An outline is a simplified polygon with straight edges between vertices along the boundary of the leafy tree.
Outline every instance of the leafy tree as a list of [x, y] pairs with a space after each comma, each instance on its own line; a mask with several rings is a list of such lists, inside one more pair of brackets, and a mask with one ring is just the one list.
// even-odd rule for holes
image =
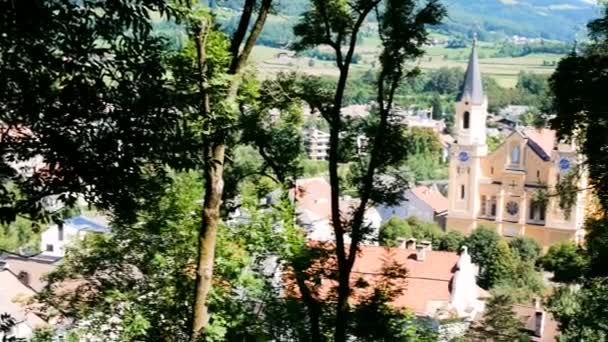
[[207, 299], [211, 289], [216, 240], [221, 214], [220, 210], [225, 196], [224, 192], [226, 161], [226, 156], [234, 140], [233, 134], [238, 122], [238, 101], [239, 89], [246, 99], [251, 91], [243, 79], [246, 75], [246, 65], [256, 42], [261, 34], [272, 5], [272, 0], [246, 0], [237, 26], [229, 40], [217, 30], [213, 17], [206, 8], [196, 4], [187, 4], [179, 9], [184, 13], [184, 20], [188, 29], [190, 44], [193, 50], [187, 51], [179, 57], [175, 83], [182, 85], [179, 89], [181, 98], [189, 100], [181, 104], [183, 109], [194, 122], [193, 134], [202, 136], [201, 146], [194, 148], [200, 153], [196, 159], [202, 161], [205, 189], [202, 212], [203, 219], [200, 228], [200, 244], [198, 250], [195, 292], [191, 339], [195, 340], [204, 335], [210, 316], [208, 310]]
[[248, 107], [243, 109], [246, 113], [242, 116], [241, 121], [243, 125], [242, 140], [246, 143], [251, 143], [258, 148], [259, 153], [263, 157], [265, 165], [262, 166], [262, 170], [270, 169], [278, 182], [282, 184], [293, 183], [295, 179], [301, 172], [300, 160], [303, 153], [303, 141], [302, 130], [303, 126], [302, 111], [302, 101], [290, 95], [298, 93], [296, 75], [279, 74], [276, 78], [264, 81], [260, 87], [259, 94], [254, 101], [248, 101]]
[[527, 304], [531, 302], [533, 298], [538, 298], [539, 296], [543, 296], [545, 289], [545, 282], [541, 273], [537, 271], [533, 263], [519, 260], [513, 264], [512, 269], [507, 273], [499, 278], [497, 282], [492, 289], [492, 293], [498, 295], [508, 295], [514, 302]]
[[441, 228], [434, 222], [430, 222], [421, 220], [414, 216], [410, 216], [406, 221], [411, 228], [412, 233], [413, 237], [419, 240], [426, 240], [431, 241], [434, 248], [438, 248], [439, 246], [440, 240], [444, 233]]
[[[0, 99], [2, 131], [9, 130], [11, 134], [3, 134], [0, 150], [4, 162], [19, 163], [40, 159], [43, 167], [16, 173], [3, 167], [0, 188], [1, 216], [2, 222], [13, 221], [19, 214], [35, 219], [51, 215], [42, 203], [46, 199], [54, 197], [70, 207], [81, 197], [102, 209], [110, 209], [118, 215], [131, 218], [141, 198], [154, 198], [161, 190], [165, 180], [164, 163], [177, 163], [173, 154], [184, 140], [175, 132], [181, 121], [181, 114], [171, 108], [171, 86], [166, 76], [168, 53], [166, 41], [152, 32], [152, 22], [146, 13], [158, 13], [163, 17], [175, 14], [164, 0], [102, 2], [73, 2], [54, 0], [9, 2], [0, 3]], [[186, 159], [178, 162], [187, 165]]]
[[[382, 202], [380, 195], [384, 195], [384, 189], [377, 189], [375, 179], [377, 174], [384, 172], [398, 160], [386, 138], [394, 133], [388, 118], [393, 105], [395, 91], [403, 78], [412, 74], [405, 64], [408, 60], [420, 57], [423, 53], [422, 46], [427, 40], [427, 25], [437, 24], [445, 14], [444, 8], [436, 1], [430, 1], [418, 6], [415, 1], [374, 0], [356, 1], [327, 1], [313, 0], [309, 9], [301, 17], [301, 21], [293, 28], [297, 38], [295, 48], [301, 50], [327, 44], [334, 51], [339, 74], [338, 81], [332, 91], [318, 94], [314, 86], [308, 88], [313, 92], [306, 95], [312, 108], [319, 110], [330, 126], [329, 174], [331, 189], [331, 220], [336, 236], [336, 252], [338, 271], [338, 284], [334, 341], [346, 341], [349, 316], [350, 275], [357, 253], [357, 249], [365, 234], [364, 219], [365, 210], [372, 200]], [[375, 117], [375, 132], [370, 137], [370, 152], [362, 165], [358, 185], [360, 203], [353, 211], [351, 222], [345, 223], [340, 213], [340, 182], [338, 168], [342, 122], [341, 114], [347, 81], [361, 28], [367, 17], [374, 9], [378, 20], [379, 34], [382, 44], [382, 50], [380, 54], [380, 69], [377, 81], [377, 98], [378, 108]], [[350, 246], [345, 247], [344, 234], [348, 231], [351, 237]]]
[[484, 269], [480, 274], [480, 285], [487, 288], [491, 288], [497, 284], [511, 281], [515, 275], [515, 268], [518, 262], [516, 256], [504, 240], [500, 240], [496, 245], [494, 250], [491, 254]]
[[431, 92], [436, 92], [443, 95], [450, 95], [457, 96], [464, 79], [464, 70], [458, 67], [452, 68], [443, 67], [436, 70], [430, 71], [427, 76], [428, 80], [424, 87], [424, 91]]
[[530, 73], [525, 72], [521, 72], [518, 77], [518, 81], [516, 87], [518, 89], [534, 95], [543, 95], [547, 93], [549, 89], [548, 77], [546, 75]]
[[501, 237], [492, 229], [483, 227], [479, 227], [472, 232], [466, 239], [464, 243], [470, 251], [472, 262], [478, 265], [480, 269], [479, 273], [481, 282], [485, 288], [488, 284], [487, 279], [484, 279], [487, 269], [494, 258], [497, 247]]
[[407, 222], [393, 215], [389, 220], [384, 223], [380, 228], [380, 235], [379, 239], [380, 245], [393, 247], [397, 246], [399, 242], [399, 238], [408, 238], [413, 237], [412, 233], [412, 229]]
[[589, 173], [590, 185], [595, 189], [601, 205], [608, 209], [608, 174], [605, 167], [608, 163], [607, 156], [603, 152], [608, 145], [608, 139], [604, 133], [607, 128], [604, 118], [608, 104], [605, 95], [601, 90], [608, 85], [608, 78], [605, 73], [608, 68], [608, 53], [606, 37], [608, 32], [605, 23], [608, 12], [608, 7], [604, 6], [604, 16], [589, 23], [588, 27], [592, 41], [589, 47], [581, 53], [573, 53], [560, 61], [556, 70], [549, 82], [553, 97], [553, 106], [556, 116], [550, 121], [551, 127], [557, 131], [562, 137], [577, 138], [581, 151], [586, 157], [586, 167]]
[[535, 240], [531, 238], [527, 237], [516, 237], [509, 242], [509, 245], [522, 261], [530, 262], [534, 263], [539, 257], [541, 252], [541, 248]]
[[452, 252], [458, 252], [465, 242], [466, 238], [463, 234], [457, 231], [450, 231], [442, 236], [439, 243], [439, 249]]
[[433, 97], [431, 105], [432, 105], [432, 116], [435, 120], [442, 119], [444, 114], [443, 115], [443, 110], [441, 98], [437, 93]]
[[467, 341], [484, 341], [509, 342], [518, 341], [522, 342], [530, 340], [529, 336], [523, 331], [525, 327], [516, 316], [512, 309], [513, 302], [508, 296], [501, 295], [493, 296], [487, 303], [482, 321], [472, 326], [467, 333]]
[[544, 268], [549, 271], [554, 272], [554, 277], [555, 281], [566, 282], [573, 282], [579, 280], [584, 274], [588, 264], [587, 260], [582, 249], [578, 246], [571, 242], [565, 242], [551, 246], [546, 254], [542, 257], [541, 262]]
[[593, 277], [608, 277], [608, 268], [605, 261], [608, 256], [608, 218], [603, 217], [598, 219], [588, 219], [585, 226], [587, 232], [586, 237], [586, 253], [589, 263], [588, 276]]
[[[109, 333], [107, 327], [111, 325], [121, 341], [140, 340], [186, 340], [190, 334], [189, 320], [191, 316], [196, 262], [194, 257], [198, 244], [198, 230], [201, 218], [196, 213], [204, 190], [197, 172], [173, 175], [171, 185], [157, 205], [138, 212], [139, 223], [135, 225], [120, 224], [113, 236], [87, 239], [71, 250], [57, 270], [49, 275], [49, 286], [42, 294], [40, 299], [76, 319], [74, 332], [102, 337]], [[259, 268], [260, 260], [265, 260], [272, 255], [281, 255], [283, 246], [288, 246], [287, 235], [276, 235], [273, 224], [277, 221], [274, 210], [267, 215], [249, 210], [251, 221], [245, 224], [222, 225], [218, 237], [218, 253], [214, 265], [214, 287], [210, 299], [210, 307], [214, 314], [207, 329], [205, 339], [213, 341], [236, 340], [261, 337], [277, 331], [269, 328], [279, 321], [277, 314], [296, 314], [298, 310], [293, 303], [287, 303], [274, 290], [266, 275]], [[58, 293], [54, 291], [64, 281], [79, 280], [74, 291]], [[284, 326], [284, 334], [294, 334], [299, 326]], [[258, 317], [260, 304], [268, 307], [263, 320]]]
[[586, 281], [580, 289], [565, 286], [557, 288], [553, 296], [551, 296], [547, 306], [552, 315], [559, 321], [559, 326], [561, 334], [561, 340], [568, 341], [605, 341], [608, 337], [608, 284], [606, 278], [599, 277]]
[[499, 138], [498, 137], [490, 136], [487, 140], [488, 149], [491, 153], [499, 148], [503, 141]]

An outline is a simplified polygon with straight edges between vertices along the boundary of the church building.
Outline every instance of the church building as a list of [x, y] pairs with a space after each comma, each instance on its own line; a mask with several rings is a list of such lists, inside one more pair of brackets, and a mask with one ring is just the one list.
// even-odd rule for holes
[[[555, 187], [577, 164], [579, 160], [575, 145], [558, 141], [555, 132], [548, 129], [518, 128], [495, 150], [490, 152], [486, 143], [486, 124], [488, 99], [484, 92], [478, 57], [474, 43], [461, 92], [455, 105], [455, 117], [454, 132], [456, 141], [450, 147], [449, 183], [447, 229], [469, 234], [475, 229], [482, 226], [496, 229], [501, 236], [508, 237], [528, 236], [534, 239], [544, 248], [559, 242], [570, 241], [580, 242], [584, 234], [585, 205], [586, 195], [584, 191], [578, 192], [576, 205], [567, 213], [560, 209], [559, 197], [555, 195]], [[587, 184], [578, 184], [579, 188], [584, 189]]]

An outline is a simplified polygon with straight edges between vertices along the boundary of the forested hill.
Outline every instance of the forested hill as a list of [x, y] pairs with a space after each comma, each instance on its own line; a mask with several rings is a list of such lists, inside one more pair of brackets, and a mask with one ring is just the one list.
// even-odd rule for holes
[[585, 26], [590, 19], [598, 16], [599, 12], [595, 0], [443, 0], [448, 9], [449, 17], [444, 26], [450, 32], [466, 32], [475, 28], [479, 30], [481, 34], [488, 34], [495, 33], [509, 35], [516, 35], [570, 41], [586, 37]]
[[[585, 37], [585, 26], [588, 21], [599, 14], [595, 0], [443, 0], [444, 5], [448, 8], [449, 17], [438, 30], [451, 36], [469, 35], [474, 31], [478, 32], [482, 40], [498, 40], [507, 36], [517, 35], [533, 38], [541, 38], [568, 41]], [[276, 30], [281, 31], [285, 39], [289, 40], [290, 30], [289, 26], [296, 22], [295, 18], [306, 9], [309, 0], [278, 0], [278, 18], [275, 23], [267, 26], [265, 30]], [[242, 6], [243, 0], [200, 0], [212, 5], [238, 11]]]

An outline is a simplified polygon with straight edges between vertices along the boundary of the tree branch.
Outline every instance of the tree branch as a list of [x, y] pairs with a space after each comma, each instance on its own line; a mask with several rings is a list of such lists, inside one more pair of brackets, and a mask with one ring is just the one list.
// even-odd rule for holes
[[231, 42], [230, 51], [233, 56], [238, 56], [241, 44], [242, 44], [247, 32], [253, 11], [254, 10], [255, 0], [246, 0], [243, 8], [243, 12], [240, 19], [237, 29], [234, 34]]

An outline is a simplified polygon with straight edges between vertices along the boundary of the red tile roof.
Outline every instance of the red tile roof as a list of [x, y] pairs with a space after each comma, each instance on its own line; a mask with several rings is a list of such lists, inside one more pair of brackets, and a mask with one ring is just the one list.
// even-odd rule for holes
[[456, 253], [439, 251], [427, 251], [425, 261], [417, 261], [415, 251], [402, 248], [389, 248], [373, 246], [363, 246], [353, 268], [354, 277], [371, 274], [378, 275], [382, 274], [383, 260], [393, 261], [405, 267], [408, 272], [406, 290], [392, 302], [395, 307], [404, 307], [412, 310], [417, 313], [422, 314], [427, 313], [427, 306], [430, 301], [450, 301], [450, 283], [459, 257]]
[[[383, 266], [387, 263], [396, 263], [407, 270], [407, 276], [401, 284], [406, 289], [395, 298], [392, 304], [399, 308], [407, 308], [420, 315], [425, 315], [437, 307], [437, 302], [449, 302], [451, 297], [450, 285], [459, 256], [455, 253], [440, 251], [427, 251], [425, 261], [417, 261], [416, 251], [403, 248], [391, 248], [375, 246], [362, 246], [355, 261], [351, 277], [351, 285], [354, 290], [350, 300], [357, 301], [357, 297], [365, 296], [381, 278]], [[318, 288], [319, 297], [328, 298], [337, 282], [325, 278]], [[298, 296], [298, 290], [292, 281], [286, 280], [286, 291], [288, 295]], [[330, 260], [321, 267], [326, 274], [336, 267], [334, 260]], [[368, 289], [358, 288], [354, 286], [362, 279], [372, 286]], [[321, 243], [311, 242], [312, 245], [321, 245]], [[480, 295], [486, 292], [480, 289]]]
[[[551, 342], [556, 341], [556, 339], [559, 335], [559, 327], [557, 321], [553, 318], [551, 314], [543, 311], [545, 316], [544, 321], [544, 326], [540, 337], [532, 336], [532, 341], [539, 342]], [[519, 319], [524, 325], [525, 329], [532, 334], [535, 330], [536, 324], [535, 312], [536, 314], [537, 310], [534, 306], [518, 305], [513, 305], [513, 311]]]
[[527, 138], [532, 141], [533, 145], [538, 146], [541, 150], [547, 157], [551, 157], [551, 153], [555, 146], [556, 142], [556, 131], [548, 129], [543, 128], [539, 129], [533, 128], [526, 128], [522, 130], [522, 134]]
[[441, 213], [447, 211], [449, 203], [447, 198], [438, 191], [434, 189], [424, 186], [419, 186], [410, 190], [411, 192], [422, 201], [429, 205], [437, 213]]

